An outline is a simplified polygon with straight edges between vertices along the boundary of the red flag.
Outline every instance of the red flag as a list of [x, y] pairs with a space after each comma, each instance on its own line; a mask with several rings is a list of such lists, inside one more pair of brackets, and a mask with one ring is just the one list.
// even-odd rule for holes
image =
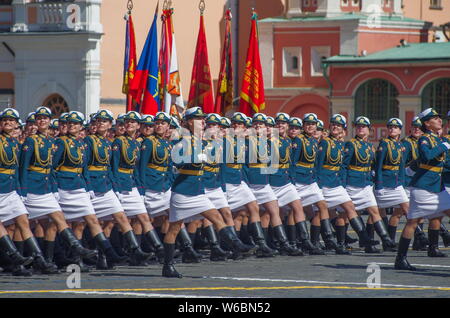
[[135, 37], [134, 26], [131, 14], [127, 15], [126, 36], [125, 56], [124, 65], [124, 74], [123, 87], [122, 91], [127, 97], [127, 101], [126, 108], [127, 112], [133, 110], [134, 110], [134, 102], [132, 97], [129, 93], [129, 88], [131, 82], [134, 78], [137, 63], [136, 46]]
[[214, 107], [212, 83], [208, 58], [207, 46], [204, 25], [204, 19], [202, 14], [200, 17], [200, 26], [197, 43], [193, 68], [192, 73], [189, 97], [188, 108], [198, 106], [202, 107], [204, 113], [214, 113]]
[[259, 51], [258, 35], [257, 30], [257, 16], [255, 12], [252, 17], [252, 22], [250, 36], [249, 47], [247, 52], [246, 65], [243, 80], [240, 98], [240, 106], [239, 111], [251, 117], [253, 113], [262, 112], [265, 108], [264, 83]]
[[233, 78], [232, 55], [231, 21], [232, 18], [230, 9], [226, 11], [226, 19], [225, 36], [223, 49], [222, 54], [221, 64], [218, 84], [215, 103], [215, 113], [223, 115], [232, 108], [233, 104]]
[[162, 111], [165, 111], [165, 100], [164, 96], [168, 90], [168, 85], [170, 77], [170, 71], [171, 49], [171, 17], [172, 11], [166, 9], [161, 16], [162, 23], [161, 38], [161, 44], [159, 54], [159, 94], [161, 98], [160, 101], [160, 107]]

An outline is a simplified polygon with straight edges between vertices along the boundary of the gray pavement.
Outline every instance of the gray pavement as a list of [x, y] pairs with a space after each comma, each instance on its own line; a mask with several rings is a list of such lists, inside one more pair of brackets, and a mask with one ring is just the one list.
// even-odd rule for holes
[[[185, 276], [181, 279], [168, 279], [161, 277], [161, 266], [156, 264], [145, 267], [135, 267], [123, 266], [111, 271], [95, 271], [81, 274], [80, 289], [69, 289], [67, 283], [69, 272], [51, 276], [37, 275], [30, 277], [12, 277], [5, 273], [0, 273], [0, 297], [50, 297], [54, 298], [65, 297], [227, 297], [253, 297], [262, 298], [267, 297], [284, 298], [335, 297], [450, 297], [450, 258], [428, 258], [425, 252], [410, 251], [409, 256], [410, 263], [418, 265], [418, 271], [414, 272], [398, 271], [393, 268], [395, 253], [387, 251], [382, 254], [368, 254], [356, 249], [351, 256], [339, 256], [330, 251], [324, 256], [307, 256], [299, 257], [279, 256], [268, 259], [259, 259], [252, 257], [237, 261], [211, 262], [206, 258], [201, 264], [176, 264], [176, 268]], [[377, 263], [380, 268], [380, 276], [379, 285], [368, 287], [367, 281], [372, 272], [367, 272], [369, 263]], [[376, 280], [368, 280], [376, 285]], [[448, 248], [441, 249], [448, 252]]]

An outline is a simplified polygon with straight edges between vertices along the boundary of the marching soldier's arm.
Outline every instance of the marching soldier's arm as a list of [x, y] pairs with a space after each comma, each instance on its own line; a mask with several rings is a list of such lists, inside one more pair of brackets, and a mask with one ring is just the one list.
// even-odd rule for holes
[[421, 137], [419, 140], [419, 156], [422, 162], [423, 161], [429, 161], [434, 159], [439, 156], [443, 153], [447, 151], [448, 151], [448, 149], [444, 143], [439, 144], [437, 147], [432, 147], [430, 140], [426, 137]]
[[388, 144], [383, 140], [381, 140], [377, 150], [376, 152], [376, 156], [374, 169], [375, 173], [374, 180], [375, 186], [375, 190], [381, 190], [383, 187], [383, 176], [382, 169], [385, 157], [386, 157]]
[[406, 171], [405, 173], [406, 167], [406, 162], [405, 158], [402, 152], [402, 159], [400, 163], [399, 172], [399, 180], [400, 184], [404, 184], [405, 183], [406, 175]]
[[[120, 152], [122, 141], [118, 138], [116, 138], [112, 145], [112, 146], [111, 167], [113, 180], [113, 185], [118, 185], [119, 180], [118, 176], [118, 172], [120, 161]], [[116, 192], [118, 191], [117, 187], [113, 190]]]
[[145, 183], [145, 171], [150, 159], [153, 147], [153, 143], [151, 139], [149, 138], [145, 138], [141, 145], [140, 156], [141, 156], [138, 167], [139, 173], [140, 182], [143, 186]]
[[139, 169], [138, 168], [140, 164], [141, 159], [140, 154], [140, 145], [139, 143], [138, 148], [136, 162], [135, 166], [133, 170], [133, 176], [138, 190], [140, 194], [141, 195], [145, 195], [144, 184], [145, 183], [141, 182]]
[[316, 158], [315, 167], [317, 175], [319, 175], [325, 163], [327, 150], [329, 146], [327, 141], [326, 140], [322, 140], [319, 144], [318, 146], [318, 150]]
[[34, 151], [34, 143], [32, 139], [33, 138], [27, 137], [23, 145], [22, 146], [22, 150], [20, 154], [19, 165], [19, 180], [21, 187], [21, 195], [26, 197], [27, 193], [27, 186], [26, 188], [28, 177], [28, 167], [30, 166], [30, 162]]
[[86, 191], [93, 191], [91, 184], [89, 168], [89, 164], [91, 163], [92, 157], [93, 146], [92, 142], [93, 142], [91, 137], [87, 136], [84, 140], [85, 146], [85, 158], [84, 162], [87, 164], [83, 170], [83, 175], [86, 181]]
[[350, 166], [352, 159], [354, 155], [355, 150], [354, 146], [352, 142], [349, 141], [344, 144], [343, 162], [342, 163], [341, 169], [343, 169], [343, 171], [342, 176], [343, 180], [347, 180], [348, 167]]
[[63, 157], [65, 149], [64, 141], [62, 139], [58, 138], [55, 143], [56, 149], [56, 150], [53, 156], [53, 162], [52, 160], [53, 169], [56, 170], [60, 164], [60, 161], [64, 159]]

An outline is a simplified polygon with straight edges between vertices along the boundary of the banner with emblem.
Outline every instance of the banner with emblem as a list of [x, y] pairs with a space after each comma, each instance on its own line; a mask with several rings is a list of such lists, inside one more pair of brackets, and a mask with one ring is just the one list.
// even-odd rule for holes
[[210, 67], [208, 59], [208, 54], [203, 14], [200, 15], [200, 24], [196, 48], [191, 80], [191, 83], [189, 97], [188, 108], [199, 106], [202, 108], [205, 113], [210, 113], [214, 112], [214, 107], [212, 81], [210, 71]]
[[133, 79], [135, 75], [137, 61], [135, 37], [134, 26], [131, 14], [126, 15], [126, 32], [124, 62], [124, 71], [122, 91], [126, 96], [126, 112], [130, 111], [134, 109], [133, 97], [129, 93], [129, 89], [130, 83]]
[[249, 47], [247, 53], [246, 64], [243, 79], [240, 100], [240, 107], [238, 111], [250, 116], [254, 113], [262, 112], [265, 108], [265, 101], [263, 75], [260, 58], [257, 25], [257, 20], [258, 16], [255, 12], [252, 17]]
[[156, 114], [159, 110], [158, 70], [157, 20], [158, 6], [157, 6], [152, 24], [145, 43], [134, 77], [130, 84], [130, 93], [136, 101], [140, 102], [142, 100], [139, 111], [143, 114]]

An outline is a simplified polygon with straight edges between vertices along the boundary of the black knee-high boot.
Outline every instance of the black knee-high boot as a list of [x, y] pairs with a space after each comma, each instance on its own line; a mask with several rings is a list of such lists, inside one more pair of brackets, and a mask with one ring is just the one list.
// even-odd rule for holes
[[197, 263], [201, 262], [202, 256], [202, 255], [198, 253], [194, 250], [192, 241], [190, 235], [187, 230], [186, 228], [182, 228], [178, 234], [183, 252], [182, 257], [182, 262], [185, 263]]
[[322, 220], [321, 221], [321, 234], [327, 248], [330, 249], [334, 249], [336, 254], [341, 255], [350, 255], [350, 252], [346, 250], [343, 246], [339, 246], [336, 242], [333, 236], [331, 226], [329, 219], [324, 219]]
[[414, 235], [414, 237], [412, 249], [418, 251], [422, 251], [427, 250], [427, 245], [428, 247], [429, 242], [423, 230], [423, 222], [416, 227], [416, 229]]
[[121, 256], [117, 255], [117, 254], [111, 245], [111, 244], [104, 234], [105, 233], [101, 232], [94, 237], [95, 242], [98, 248], [105, 257], [109, 266], [114, 266], [115, 264], [119, 264], [124, 262], [129, 258]]
[[[368, 233], [364, 227], [364, 224], [359, 217], [356, 217], [350, 220], [350, 224], [355, 232], [356, 232], [359, 238], [360, 245], [361, 247], [365, 247], [379, 244], [379, 242], [371, 239], [371, 238], [368, 234]], [[372, 233], [373, 235], [373, 230]]]
[[336, 236], [337, 244], [341, 251], [343, 250], [348, 252], [348, 254], [351, 254], [351, 252], [346, 250], [345, 245], [345, 225], [343, 226], [336, 225], [335, 228], [336, 232]]
[[241, 241], [245, 244], [248, 245], [252, 246], [256, 246], [256, 245], [252, 237], [249, 232], [249, 228], [248, 225], [241, 225], [240, 236]]
[[320, 242], [320, 234], [321, 228], [322, 227], [311, 224], [310, 228], [310, 232], [311, 242], [313, 244], [317, 247], [320, 248], [319, 244]]
[[149, 244], [154, 248], [157, 258], [161, 265], [164, 261], [164, 248], [159, 236], [155, 230], [154, 229], [144, 233], [144, 236]]
[[31, 237], [24, 241], [26, 247], [31, 251], [33, 259], [34, 259], [33, 266], [34, 268], [38, 270], [43, 274], [55, 274], [59, 273], [59, 272], [57, 268], [54, 264], [48, 263], [45, 259], [36, 239], [33, 237]]
[[[153, 253], [147, 253], [143, 252], [140, 246], [140, 243], [132, 230], [129, 231], [123, 234], [124, 238], [127, 243], [127, 246], [130, 253], [129, 252], [130, 258], [130, 262], [133, 263], [140, 264], [138, 263], [144, 262], [154, 255]], [[141, 235], [138, 236], [141, 238]]]
[[394, 243], [396, 239], [396, 236], [397, 226], [388, 225], [387, 227], [387, 231], [390, 238]]
[[[366, 230], [367, 234], [371, 241], [374, 241], [374, 235], [375, 233], [374, 224], [371, 224], [367, 223], [366, 226]], [[365, 248], [365, 253], [372, 254], [382, 253], [381, 252], [381, 250], [372, 245], [366, 245]]]
[[117, 226], [114, 226], [111, 231], [110, 237], [109, 239], [116, 253], [120, 256], [126, 256], [126, 254], [121, 243], [122, 243], [122, 237], [121, 239], [122, 234], [121, 233], [118, 229]]
[[400, 239], [396, 258], [395, 263], [395, 269], [402, 270], [409, 270], [414, 271], [417, 269], [409, 263], [407, 259], [407, 254], [411, 239], [407, 239], [402, 236]]
[[178, 273], [173, 264], [173, 260], [175, 251], [175, 244], [172, 244], [164, 243], [164, 263], [162, 271], [162, 275], [163, 277], [174, 278], [182, 278], [182, 274]]
[[291, 245], [290, 245], [285, 232], [283, 225], [279, 225], [272, 228], [275, 236], [278, 241], [280, 245], [280, 254], [285, 255], [285, 254], [291, 256], [302, 256], [304, 255], [302, 251]]
[[345, 226], [345, 244], [348, 245], [358, 242], [358, 239], [356, 239], [352, 237], [348, 234], [348, 231], [349, 223], [346, 223]]
[[[325, 253], [324, 251], [310, 241], [307, 226], [306, 221], [302, 221], [295, 224], [295, 225], [297, 232], [298, 237], [303, 251], [307, 251], [311, 255], [324, 255]], [[319, 239], [320, 231], [320, 227], [316, 227], [317, 234], [316, 236], [317, 240]], [[313, 225], [310, 226], [313, 227]]]
[[379, 237], [381, 238], [382, 242], [383, 250], [386, 251], [396, 251], [396, 246], [389, 236], [384, 223], [382, 220], [381, 220], [374, 223], [374, 228]]
[[428, 232], [429, 241], [428, 254], [429, 257], [447, 257], [447, 255], [440, 251], [438, 247], [439, 239], [439, 234], [440, 230], [437, 230], [429, 229]]
[[256, 254], [257, 257], [274, 257], [275, 255], [275, 251], [270, 248], [269, 247], [266, 242], [261, 224], [261, 222], [252, 222], [254, 223], [249, 223], [249, 231], [253, 238], [257, 247]]
[[10, 235], [6, 235], [0, 238], [0, 249], [5, 252], [6, 255], [14, 266], [21, 265], [26, 265], [24, 266], [31, 264], [33, 261], [33, 257], [23, 257], [9, 236]]
[[286, 234], [288, 239], [289, 244], [292, 246], [296, 246], [297, 244], [297, 240], [296, 229], [295, 225], [287, 225], [285, 226], [286, 230]]
[[255, 252], [256, 247], [249, 246], [242, 243], [242, 242], [238, 237], [235, 230], [233, 226], [227, 226], [219, 231], [219, 235], [221, 239], [227, 243], [227, 245], [231, 246], [232, 250], [232, 259], [238, 259], [242, 258], [242, 255], [249, 255]]
[[213, 226], [211, 224], [210, 226], [204, 227], [203, 230], [209, 242], [211, 251], [210, 258], [211, 261], [226, 261], [227, 257], [228, 254], [220, 248], [220, 245], [215, 231]]
[[91, 250], [83, 247], [81, 243], [76, 237], [73, 232], [71, 228], [67, 228], [62, 231], [59, 234], [62, 240], [66, 243], [70, 250], [71, 255], [76, 257], [80, 256], [80, 257], [92, 260], [96, 259], [97, 255], [97, 253], [95, 250]]

